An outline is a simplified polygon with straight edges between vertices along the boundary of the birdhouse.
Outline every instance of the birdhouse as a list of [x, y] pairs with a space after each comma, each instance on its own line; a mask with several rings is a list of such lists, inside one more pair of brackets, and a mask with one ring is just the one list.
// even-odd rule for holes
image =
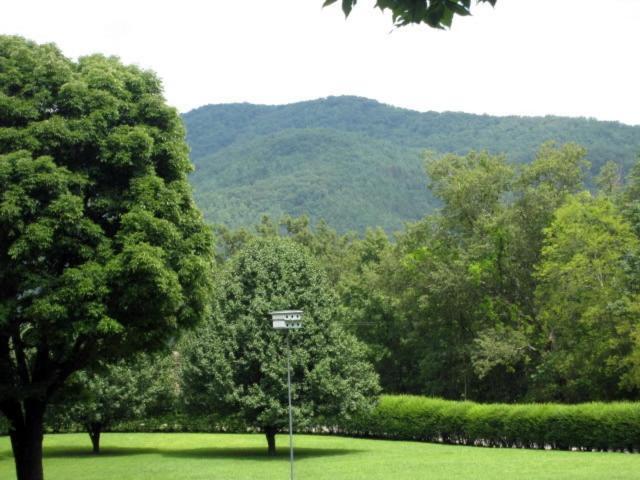
[[269, 313], [271, 316], [274, 329], [298, 329], [302, 327], [302, 316], [303, 312], [300, 310], [283, 310], [279, 311], [274, 311]]

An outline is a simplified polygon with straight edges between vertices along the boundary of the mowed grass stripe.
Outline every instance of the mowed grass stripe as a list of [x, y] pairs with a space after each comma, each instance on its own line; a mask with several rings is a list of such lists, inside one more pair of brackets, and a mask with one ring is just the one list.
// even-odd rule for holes
[[[441, 480], [576, 479], [640, 479], [640, 454], [595, 453], [466, 447], [411, 442], [358, 439], [342, 437], [300, 435], [295, 438], [297, 456], [296, 471], [298, 480], [359, 480], [418, 479]], [[288, 478], [288, 445], [286, 435], [279, 435], [278, 457], [267, 457], [265, 436], [249, 434], [112, 434], [103, 434], [101, 455], [92, 455], [89, 437], [85, 434], [46, 435], [45, 440], [45, 475], [47, 480], [91, 479], [96, 480], [177, 479], [238, 480], [248, 479], [284, 480]], [[0, 479], [15, 479], [9, 439], [0, 437]]]

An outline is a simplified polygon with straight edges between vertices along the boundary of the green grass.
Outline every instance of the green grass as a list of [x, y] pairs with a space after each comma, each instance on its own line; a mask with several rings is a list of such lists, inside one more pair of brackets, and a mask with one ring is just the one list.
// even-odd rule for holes
[[[296, 471], [298, 480], [324, 480], [453, 479], [457, 480], [564, 479], [640, 479], [640, 454], [593, 453], [462, 447], [412, 442], [389, 441], [301, 435], [296, 437]], [[210, 434], [114, 434], [104, 434], [102, 442], [103, 453], [98, 456], [91, 455], [89, 437], [83, 434], [47, 435], [45, 439], [45, 475], [48, 480], [90, 479], [95, 480], [196, 480], [288, 479], [288, 461], [287, 436], [278, 435], [278, 456], [270, 459], [266, 454], [266, 442], [262, 435]], [[0, 479], [15, 479], [9, 440], [0, 437]]]

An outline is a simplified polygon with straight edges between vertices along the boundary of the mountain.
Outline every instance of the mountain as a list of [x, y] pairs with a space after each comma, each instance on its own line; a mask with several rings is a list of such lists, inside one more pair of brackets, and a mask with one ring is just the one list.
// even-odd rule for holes
[[204, 105], [183, 115], [195, 169], [192, 178], [196, 200], [210, 222], [238, 226], [256, 224], [264, 213], [278, 218], [282, 214], [300, 215], [306, 212], [314, 221], [322, 218], [339, 231], [354, 230], [361, 231], [370, 226], [381, 226], [389, 231], [399, 229], [404, 222], [418, 219], [436, 208], [436, 203], [427, 188], [428, 180], [423, 170], [423, 151], [428, 150], [463, 154], [473, 149], [505, 154], [509, 160], [518, 163], [529, 162], [544, 141], [577, 142], [587, 147], [594, 174], [608, 160], [617, 161], [626, 172], [640, 154], [640, 127], [581, 118], [545, 117], [501, 117], [449, 112], [418, 112], [389, 106], [365, 98], [342, 96], [278, 106], [243, 104]]

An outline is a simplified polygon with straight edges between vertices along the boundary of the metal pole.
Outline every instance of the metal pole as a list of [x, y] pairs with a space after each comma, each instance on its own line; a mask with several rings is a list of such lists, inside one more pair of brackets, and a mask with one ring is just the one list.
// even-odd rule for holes
[[290, 480], [294, 480], [294, 457], [293, 434], [292, 404], [291, 397], [291, 372], [290, 363], [291, 351], [289, 337], [289, 331], [287, 331], [287, 348], [288, 352], [287, 359], [287, 368], [288, 390], [289, 418], [289, 432], [290, 454]]

